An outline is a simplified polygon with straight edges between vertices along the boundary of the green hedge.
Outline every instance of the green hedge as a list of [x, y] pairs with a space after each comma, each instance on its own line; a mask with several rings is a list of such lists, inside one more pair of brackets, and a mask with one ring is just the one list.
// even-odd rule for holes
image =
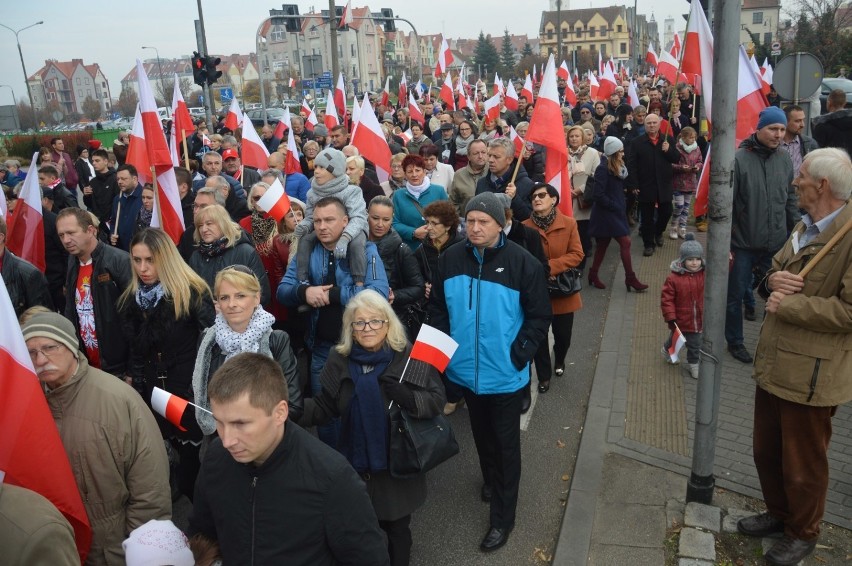
[[50, 147], [51, 138], [58, 137], [64, 140], [66, 152], [70, 154], [72, 159], [76, 159], [76, 146], [81, 145], [88, 146], [88, 140], [95, 139], [101, 141], [103, 147], [109, 150], [117, 138], [120, 130], [86, 130], [67, 132], [40, 132], [36, 134], [17, 134], [9, 136], [3, 136], [1, 141], [7, 158], [16, 158], [28, 162], [34, 153], [41, 147]]

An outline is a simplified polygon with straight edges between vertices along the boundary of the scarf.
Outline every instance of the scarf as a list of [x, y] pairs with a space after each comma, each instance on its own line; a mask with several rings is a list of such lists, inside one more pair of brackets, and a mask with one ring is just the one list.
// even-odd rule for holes
[[322, 185], [318, 183], [315, 176], [311, 178], [311, 188], [314, 192], [314, 196], [316, 200], [320, 199], [327, 196], [334, 196], [347, 187], [350, 183], [349, 179], [345, 174], [335, 178]]
[[697, 142], [693, 142], [692, 144], [686, 145], [683, 141], [682, 139], [678, 141], [679, 146], [687, 153], [690, 153], [696, 149], [697, 149]]
[[555, 204], [545, 216], [541, 216], [534, 214], [531, 217], [535, 225], [544, 231], [548, 229], [555, 219], [557, 211]]
[[468, 146], [475, 138], [473, 133], [466, 138], [462, 138], [461, 136], [457, 136], [455, 140], [456, 146], [456, 154], [466, 156], [468, 151]]
[[139, 221], [146, 226], [150, 226], [152, 220], [153, 214], [153, 210], [148, 210], [143, 206], [140, 210], [138, 216]]
[[226, 360], [241, 352], [258, 352], [260, 347], [260, 338], [266, 331], [270, 329], [275, 320], [274, 316], [267, 312], [259, 305], [252, 315], [245, 331], [241, 333], [234, 331], [228, 324], [221, 313], [217, 313], [214, 325], [216, 333], [216, 342], [226, 356]]
[[396, 190], [401, 189], [406, 187], [406, 182], [404, 178], [400, 181], [396, 181], [393, 177], [388, 177], [388, 183], [392, 190]]
[[576, 157], [578, 160], [581, 159], [588, 146], [584, 144], [580, 146], [575, 150], [568, 148], [569, 154], [572, 157]]
[[203, 242], [203, 241], [198, 244], [197, 250], [201, 256], [210, 259], [222, 255], [227, 248], [228, 240], [224, 236], [210, 243]]
[[253, 210], [251, 216], [251, 224], [253, 241], [257, 249], [264, 252], [268, 250], [272, 233], [276, 226], [275, 218], [270, 217], [264, 217], [264, 214], [257, 210]]
[[355, 386], [353, 395], [347, 411], [347, 426], [343, 427], [344, 433], [340, 441], [339, 450], [358, 473], [382, 471], [388, 469], [388, 446], [389, 440], [388, 421], [379, 383], [379, 379], [393, 358], [393, 350], [385, 347], [376, 352], [367, 351], [357, 344], [353, 344], [349, 357], [349, 372]]
[[406, 181], [405, 185], [407, 190], [415, 199], [419, 200], [420, 196], [428, 189], [431, 184], [429, 178], [424, 178], [423, 182], [419, 186], [414, 186], [410, 183]]
[[153, 309], [164, 295], [164, 289], [159, 281], [153, 284], [147, 285], [139, 281], [135, 297], [137, 303], [143, 311], [147, 311]]
[[622, 165], [620, 169], [620, 171], [618, 177], [622, 179], [626, 179], [628, 176], [628, 171], [626, 166]]

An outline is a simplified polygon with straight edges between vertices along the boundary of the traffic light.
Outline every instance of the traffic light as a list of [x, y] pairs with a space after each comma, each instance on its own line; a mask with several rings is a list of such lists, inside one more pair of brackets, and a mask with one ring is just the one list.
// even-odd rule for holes
[[[344, 8], [336, 5], [335, 10], [335, 25], [340, 26], [341, 21], [343, 17]], [[349, 31], [349, 24], [342, 27], [338, 27], [338, 31], [341, 32]]]
[[284, 4], [281, 11], [283, 15], [288, 16], [285, 21], [285, 28], [287, 32], [296, 33], [300, 33], [302, 25], [301, 18], [293, 16], [299, 16], [299, 7], [295, 4]]
[[394, 16], [392, 9], [382, 8], [380, 12], [383, 19], [382, 24], [383, 22], [385, 32], [395, 32], [396, 30]]
[[192, 63], [193, 75], [195, 84], [202, 86], [206, 84], [207, 79], [206, 58], [201, 56], [198, 52], [193, 52]]
[[221, 58], [218, 57], [208, 56], [205, 61], [206, 71], [206, 80], [208, 85], [212, 85], [218, 81], [222, 74], [217, 68], [221, 62]]

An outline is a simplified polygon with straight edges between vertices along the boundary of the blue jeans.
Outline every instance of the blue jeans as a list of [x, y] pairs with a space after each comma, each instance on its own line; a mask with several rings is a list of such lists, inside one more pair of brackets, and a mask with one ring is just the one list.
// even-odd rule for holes
[[751, 289], [753, 277], [753, 270], [757, 268], [764, 273], [771, 266], [772, 254], [768, 252], [757, 252], [741, 249], [733, 249], [733, 264], [729, 272], [727, 296], [727, 306], [725, 326], [725, 338], [729, 346], [742, 345], [744, 341], [743, 332], [743, 319], [742, 306], [746, 291]]
[[[330, 350], [334, 345], [333, 343], [321, 341], [317, 341], [313, 344], [311, 362], [311, 388], [314, 398], [321, 392], [320, 375], [327, 360]], [[319, 439], [333, 448], [337, 450], [341, 424], [339, 418], [334, 418], [328, 424], [317, 426], [317, 431]]]

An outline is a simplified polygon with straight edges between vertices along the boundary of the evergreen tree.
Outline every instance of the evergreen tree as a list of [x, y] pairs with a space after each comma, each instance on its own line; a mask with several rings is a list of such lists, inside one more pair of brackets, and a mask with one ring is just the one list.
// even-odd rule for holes
[[485, 35], [481, 30], [478, 40], [477, 45], [474, 51], [474, 62], [479, 68], [483, 79], [486, 79], [499, 69], [500, 63], [500, 58], [496, 48], [490, 40], [490, 35], [487, 39]]
[[506, 79], [513, 73], [515, 62], [514, 48], [513, 48], [510, 35], [507, 29], [505, 29], [503, 38], [500, 55], [502, 65], [499, 71], [501, 75], [507, 75]]
[[521, 58], [525, 58], [534, 55], [533, 51], [529, 42], [525, 42], [521, 55]]

